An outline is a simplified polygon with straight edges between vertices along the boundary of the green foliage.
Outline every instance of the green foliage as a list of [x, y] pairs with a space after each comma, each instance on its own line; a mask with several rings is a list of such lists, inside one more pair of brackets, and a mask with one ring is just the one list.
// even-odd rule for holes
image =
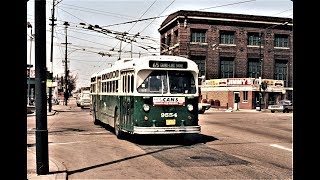
[[[76, 89], [76, 82], [78, 78], [75, 74], [75, 76], [69, 74], [68, 79], [68, 86], [69, 92], [71, 92]], [[58, 86], [61, 87], [63, 87], [65, 82], [64, 81], [64, 76], [56, 76], [52, 78], [54, 79], [53, 80], [56, 82], [58, 82]]]

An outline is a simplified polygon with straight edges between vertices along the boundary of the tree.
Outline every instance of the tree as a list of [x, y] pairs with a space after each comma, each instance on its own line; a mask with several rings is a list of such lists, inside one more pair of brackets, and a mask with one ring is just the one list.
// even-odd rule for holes
[[[73, 75], [75, 76], [69, 74], [68, 77], [68, 87], [69, 93], [70, 95], [72, 91], [76, 89], [76, 82], [78, 78], [77, 75]], [[59, 89], [63, 89], [64, 87], [65, 82], [64, 81], [64, 76], [59, 77], [58, 75], [54, 77], [53, 80], [53, 81], [57, 82]]]
[[76, 76], [78, 75], [73, 76], [71, 75], [68, 76], [69, 84], [69, 93], [70, 93], [76, 89], [76, 82], [78, 77]]

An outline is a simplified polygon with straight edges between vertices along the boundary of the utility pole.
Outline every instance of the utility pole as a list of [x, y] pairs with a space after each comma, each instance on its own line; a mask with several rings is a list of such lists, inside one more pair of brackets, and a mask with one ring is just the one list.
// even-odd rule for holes
[[37, 174], [40, 175], [48, 174], [49, 170], [48, 147], [48, 141], [47, 118], [47, 109], [46, 80], [46, 0], [36, 0], [35, 3], [35, 77], [36, 113], [36, 128], [35, 132], [36, 136], [36, 156]]
[[30, 83], [31, 79], [31, 67], [32, 67], [31, 63], [32, 47], [33, 36], [32, 31], [32, 26], [30, 22], [28, 22], [27, 25], [28, 28], [31, 28], [30, 34], [31, 32], [30, 39], [30, 52], [29, 57], [30, 55], [29, 60], [29, 72], [28, 81], [28, 85], [27, 100], [27, 104], [30, 105], [30, 87], [31, 81]]
[[262, 80], [263, 76], [262, 78], [263, 66], [262, 51], [262, 34], [260, 30], [259, 35], [259, 55], [260, 67], [260, 71], [259, 86], [259, 111], [261, 111], [262, 103], [262, 92], [261, 88], [262, 84]]
[[[54, 13], [55, 15], [55, 0], [53, 0], [53, 2], [52, 15], [50, 20], [51, 20], [51, 48], [50, 63], [51, 61], [51, 73], [52, 73], [51, 77], [53, 77], [53, 42], [54, 30], [54, 26], [57, 24], [54, 24], [54, 21], [56, 21], [55, 17]], [[51, 112], [52, 108], [52, 86], [50, 86], [49, 89], [49, 93], [48, 104], [49, 106], [48, 111]], [[52, 79], [53, 81], [53, 78]]]
[[65, 85], [64, 83], [65, 87], [64, 98], [65, 104], [67, 107], [68, 96], [69, 98], [68, 87], [68, 68], [67, 65], [68, 67], [67, 63], [68, 65], [67, 60], [67, 43], [68, 45], [67, 38], [67, 29], [69, 25], [69, 24], [70, 23], [66, 22], [62, 25], [65, 25]]
[[[265, 36], [265, 33], [263, 35], [262, 32], [265, 32], [269, 29], [272, 29], [276, 27], [277, 26], [281, 26], [286, 25], [289, 23], [287, 22], [283, 22], [285, 23], [277, 24], [273, 25], [259, 31], [259, 60], [261, 65], [259, 81], [259, 111], [261, 111], [262, 103], [262, 98], [265, 101], [263, 92], [262, 91], [263, 89], [265, 93], [265, 89], [266, 87], [264, 83], [263, 81], [262, 83], [263, 75], [263, 69], [264, 61], [262, 51], [262, 36]], [[263, 39], [264, 43], [264, 47], [266, 45], [265, 40], [266, 39]], [[265, 106], [266, 108], [266, 103]]]

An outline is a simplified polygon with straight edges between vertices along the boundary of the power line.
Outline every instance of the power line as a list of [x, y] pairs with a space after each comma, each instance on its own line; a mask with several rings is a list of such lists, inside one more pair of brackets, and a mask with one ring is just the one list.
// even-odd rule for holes
[[242, 1], [234, 3], [227, 4], [215, 6], [206, 8], [198, 9], [199, 10], [204, 10], [216, 8], [228, 6], [233, 5], [245, 3], [255, 1], [257, 0], [248, 0], [246, 1]]
[[283, 11], [280, 12], [272, 15], [273, 16], [284, 13], [285, 12], [287, 12], [293, 9], [291, 7], [290, 9]]
[[[170, 15], [170, 14], [168, 15], [164, 15], [160, 16], [152, 17], [141, 19], [130, 21], [119, 23], [109, 25], [101, 26], [102, 27], [109, 27], [113, 26], [126, 24], [138, 22], [142, 21], [151, 20], [157, 19], [162, 17], [166, 17]], [[217, 6], [210, 7], [206, 8], [199, 9], [197, 10], [202, 10], [215, 8], [227, 6], [234, 5], [238, 4], [245, 3], [253, 1], [256, 1], [254, 0], [246, 0], [248, 1], [243, 1], [235, 3], [225, 4]]]
[[[139, 18], [140, 19], [147, 13], [150, 8], [154, 5], [157, 0], [153, 1], [153, 2], [147, 9]], [[129, 33], [131, 29], [132, 31], [132, 29], [137, 23], [136, 21], [135, 23], [128, 31]]]
[[[139, 18], [140, 20], [146, 13], [146, 11], [147, 13], [149, 9], [154, 5], [157, 0], [153, 1], [153, 2], [147, 9]], [[136, 21], [134, 25], [133, 23], [133, 26], [127, 31], [130, 32], [137, 23]], [[131, 55], [132, 53], [132, 40], [130, 44], [131, 44]], [[118, 46], [119, 42], [115, 45], [114, 49], [116, 46]], [[124, 50], [128, 45], [128, 44], [123, 48]]]
[[[161, 14], [167, 10], [175, 1], [176, 0], [174, 0], [163, 10], [157, 17], [161, 16]], [[144, 31], [146, 28], [150, 26], [150, 24], [156, 19], [153, 19], [145, 28], [140, 31], [140, 33]]]
[[[110, 16], [120, 18], [131, 19], [135, 19], [136, 17], [127, 16], [120, 14], [103, 11], [97, 10], [96, 9], [86, 8], [78, 6], [66, 4], [63, 4], [63, 5], [75, 7], [80, 8], [80, 9], [77, 9], [75, 10], [89, 12], [99, 14]], [[82, 9], [86, 9], [95, 11], [95, 12], [83, 10]], [[76, 9], [74, 8], [68, 8], [71, 9]], [[110, 14], [112, 15], [109, 15]]]
[[79, 20], [83, 22], [87, 22], [79, 18], [68, 12], [63, 10], [64, 9], [58, 8], [61, 10], [70, 15]]
[[[157, 17], [161, 16], [161, 14], [167, 10], [175, 1], [176, 0], [173, 0], [159, 15]], [[137, 33], [138, 34], [140, 34], [142, 32], [148, 27], [152, 24], [155, 19], [153, 19], [146, 27]], [[141, 48], [147, 51], [148, 51], [148, 48], [143, 47], [138, 45], [136, 45], [136, 46]], [[122, 50], [126, 48], [128, 44], [124, 47], [122, 49], [120, 45], [120, 54]], [[132, 39], [130, 42], [132, 46]], [[150, 46], [149, 46], [149, 48], [154, 48]], [[120, 56], [119, 57], [120, 59]]]

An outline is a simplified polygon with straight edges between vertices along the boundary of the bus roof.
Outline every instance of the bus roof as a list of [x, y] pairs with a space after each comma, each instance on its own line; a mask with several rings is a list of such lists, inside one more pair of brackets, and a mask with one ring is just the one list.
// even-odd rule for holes
[[[146, 56], [139, 58], [126, 58], [116, 61], [114, 65], [99, 72], [92, 74], [91, 77], [95, 77], [101, 75], [105, 73], [110, 72], [117, 70], [134, 69], [132, 68], [143, 69], [150, 69], [149, 65], [149, 61], [153, 60], [154, 61], [172, 61], [183, 62], [187, 62], [188, 66], [184, 69], [187, 70], [192, 70], [198, 73], [199, 72], [197, 64], [193, 61], [189, 59], [183, 57], [177, 56], [163, 55], [160, 55], [156, 56]], [[164, 68], [160, 68], [158, 69], [162, 69]]]

